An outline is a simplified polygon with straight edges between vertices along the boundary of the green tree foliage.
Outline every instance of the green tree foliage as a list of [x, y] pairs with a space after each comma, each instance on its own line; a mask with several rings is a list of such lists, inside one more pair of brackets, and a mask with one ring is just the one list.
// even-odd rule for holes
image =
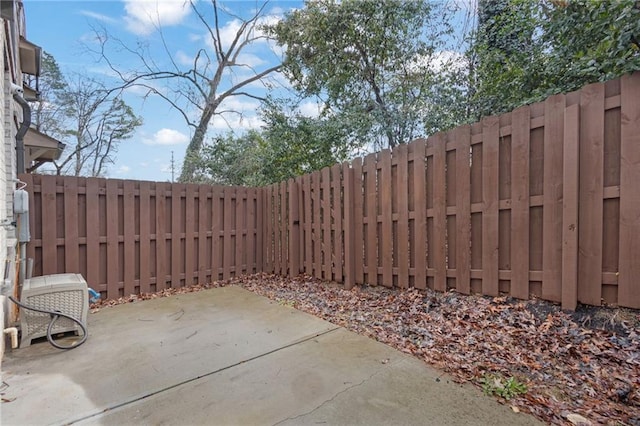
[[546, 71], [549, 82], [545, 95], [562, 91], [575, 90], [588, 83], [613, 79], [631, 71], [640, 70], [640, 0], [574, 0], [572, 1], [555, 1], [548, 11], [544, 26], [544, 43], [551, 48]]
[[[38, 84], [39, 96], [40, 101], [36, 100], [31, 101], [30, 104], [32, 111], [32, 123], [38, 131], [58, 139], [62, 138], [64, 132], [65, 110], [64, 106], [54, 100], [62, 96], [67, 88], [67, 83], [55, 59], [52, 55], [45, 51], [42, 55], [41, 68], [41, 73]], [[28, 85], [34, 89], [36, 86], [36, 81], [35, 77], [29, 77]]]
[[367, 134], [369, 143], [392, 147], [424, 134], [425, 117], [429, 116], [431, 88], [439, 81], [442, 70], [433, 66], [434, 58], [443, 44], [444, 37], [450, 30], [442, 11], [432, 2], [391, 0], [380, 2], [353, 0], [338, 2], [331, 0], [309, 0], [304, 8], [292, 12], [270, 30], [280, 45], [287, 47], [284, 72], [302, 96], [323, 96], [330, 111], [352, 117], [350, 125]]
[[531, 98], [544, 83], [544, 56], [543, 47], [538, 34], [542, 20], [540, 3], [529, 0], [481, 0], [478, 4], [478, 30], [472, 51], [474, 58], [475, 66], [473, 78], [475, 86], [473, 91], [471, 120], [475, 121], [481, 117], [507, 111]]
[[195, 168], [195, 181], [231, 185], [258, 186], [279, 182], [332, 165], [347, 159], [352, 151], [348, 136], [344, 129], [348, 126], [338, 118], [327, 119], [307, 117], [293, 111], [292, 106], [282, 101], [278, 102], [271, 101], [264, 106], [260, 114], [265, 124], [260, 131], [253, 130], [238, 136], [230, 133], [223, 137], [218, 138], [203, 147]]
[[590, 82], [607, 80], [640, 68], [640, 2], [636, 0], [479, 0], [478, 27], [464, 61], [445, 49], [449, 28], [433, 2], [311, 0], [269, 30], [286, 49], [285, 72], [300, 96], [320, 97], [326, 104], [322, 114], [315, 118], [300, 116], [290, 104], [274, 102], [267, 103], [262, 112], [264, 128], [241, 136], [226, 136], [207, 149], [198, 169], [206, 179], [222, 183], [256, 185], [276, 182], [315, 170], [349, 158], [360, 150], [391, 146], [487, 116], [509, 111], [523, 104], [541, 100], [551, 94], [574, 90]]
[[260, 132], [252, 130], [243, 135], [237, 136], [232, 133], [217, 138], [202, 148], [199, 155], [194, 163], [194, 171], [193, 182], [224, 185], [259, 186], [265, 183], [260, 174], [260, 156], [259, 152], [262, 141], [262, 136]]
[[289, 112], [281, 104], [271, 103], [266, 106], [262, 113], [265, 124], [263, 134], [264, 140], [260, 151], [261, 163], [261, 173], [266, 183], [273, 183], [297, 176], [312, 172], [345, 160], [350, 156], [353, 146], [359, 145], [360, 141], [350, 139], [344, 117], [336, 116], [329, 119], [320, 117], [313, 118]]
[[589, 83], [608, 80], [629, 72], [640, 69], [640, 2], [633, 0], [561, 0], [538, 2], [527, 0], [480, 0], [478, 6], [478, 28], [470, 55], [474, 58], [471, 82], [472, 102], [472, 120], [483, 116], [505, 112], [523, 104], [544, 99], [551, 94], [575, 90]]

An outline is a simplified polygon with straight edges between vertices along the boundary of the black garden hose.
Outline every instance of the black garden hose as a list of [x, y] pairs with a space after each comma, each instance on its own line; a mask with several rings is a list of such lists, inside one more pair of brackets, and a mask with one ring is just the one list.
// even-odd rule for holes
[[[7, 297], [14, 303], [24, 309], [46, 314], [50, 314], [51, 320], [47, 329], [47, 338], [50, 344], [56, 348], [66, 350], [76, 348], [83, 344], [87, 339], [88, 335], [86, 327], [81, 321], [71, 316], [58, 311], [52, 311], [35, 308], [24, 304], [18, 301], [11, 296]], [[78, 324], [82, 330], [83, 334], [81, 339], [68, 346], [64, 346], [57, 343], [52, 336], [52, 332], [55, 322], [61, 317], [66, 318]]]

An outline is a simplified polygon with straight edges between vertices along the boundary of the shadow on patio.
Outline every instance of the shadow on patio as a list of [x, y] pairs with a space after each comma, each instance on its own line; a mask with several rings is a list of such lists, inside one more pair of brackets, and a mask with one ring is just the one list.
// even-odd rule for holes
[[460, 386], [418, 360], [382, 344], [286, 306], [282, 306], [238, 287], [226, 287], [106, 308], [88, 317], [89, 340], [79, 348], [62, 352], [43, 342], [7, 353], [3, 365], [3, 380], [8, 386], [4, 391], [1, 415], [2, 424], [262, 424], [354, 424], [515, 425], [538, 424], [533, 417], [516, 413], [471, 386]]

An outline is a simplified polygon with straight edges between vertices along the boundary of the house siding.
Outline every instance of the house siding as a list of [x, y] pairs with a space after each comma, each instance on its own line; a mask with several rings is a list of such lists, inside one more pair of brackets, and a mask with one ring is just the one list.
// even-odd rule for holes
[[[6, 296], [13, 294], [15, 277], [16, 233], [15, 228], [10, 224], [14, 221], [13, 208], [13, 196], [17, 175], [15, 141], [18, 123], [22, 122], [22, 111], [13, 99], [11, 92], [11, 82], [22, 86], [22, 74], [20, 68], [20, 57], [18, 49], [18, 42], [20, 35], [25, 35], [23, 4], [16, 0], [13, 21], [2, 19], [0, 33], [0, 45], [3, 50], [0, 55], [0, 63], [3, 74], [0, 80], [0, 103], [3, 107], [3, 115], [0, 121], [0, 135], [3, 139], [3, 147], [0, 151], [0, 259], [4, 260], [1, 271], [0, 282], [0, 327], [3, 331], [6, 326], [12, 326], [12, 309]], [[4, 354], [6, 339], [4, 335], [0, 342], [0, 355]], [[5, 280], [5, 271], [9, 265], [7, 276]]]

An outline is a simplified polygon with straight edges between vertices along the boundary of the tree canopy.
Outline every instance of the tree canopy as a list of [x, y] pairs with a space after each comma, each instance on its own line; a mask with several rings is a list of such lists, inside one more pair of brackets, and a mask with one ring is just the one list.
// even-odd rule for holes
[[446, 71], [433, 65], [444, 44], [444, 38], [451, 30], [440, 7], [425, 0], [410, 1], [392, 0], [381, 2], [355, 1], [309, 0], [302, 9], [292, 11], [282, 20], [270, 28], [270, 32], [287, 51], [283, 70], [297, 91], [304, 96], [319, 96], [325, 100], [328, 112], [350, 115], [352, 121], [349, 126], [359, 128], [361, 133], [365, 133], [369, 142], [379, 147], [392, 147], [424, 134], [424, 122], [430, 111], [432, 87], [439, 83], [439, 75]]
[[[273, 182], [312, 171], [361, 153], [404, 143], [536, 101], [555, 93], [574, 90], [590, 82], [607, 80], [640, 68], [640, 2], [636, 0], [478, 0], [477, 25], [468, 33], [460, 35], [460, 13], [449, 7], [456, 2], [386, 0], [380, 3], [367, 0], [307, 0], [302, 8], [289, 10], [282, 18], [266, 19], [266, 2], [260, 1], [255, 9], [236, 15], [217, 0], [187, 3], [209, 35], [210, 43], [196, 51], [192, 65], [179, 64], [164, 44], [169, 61], [150, 59], [144, 43], [128, 47], [105, 32], [100, 34], [102, 58], [110, 65], [107, 45], [129, 53], [139, 62], [128, 70], [112, 68], [121, 76], [123, 87], [140, 86], [163, 99], [178, 110], [193, 131], [180, 179], [251, 185]], [[225, 100], [246, 96], [261, 102], [262, 128], [215, 137], [207, 131], [213, 116], [237, 112], [224, 107]], [[243, 51], [256, 44], [275, 41], [284, 51], [284, 62], [264, 62], [253, 68], [242, 61]], [[281, 70], [288, 80], [293, 93], [273, 92], [258, 96], [248, 87]], [[319, 102], [321, 108], [318, 116], [305, 116], [294, 106], [299, 101]], [[221, 24], [231, 18], [238, 24], [230, 38], [222, 37]], [[158, 82], [171, 82], [160, 89]], [[231, 75], [235, 80], [222, 82]], [[159, 27], [160, 40], [165, 41]]]
[[66, 143], [66, 147], [59, 160], [53, 162], [56, 174], [69, 174], [77, 176], [102, 176], [106, 173], [108, 165], [113, 163], [120, 143], [132, 137], [136, 130], [143, 122], [123, 100], [121, 90], [106, 87], [103, 83], [80, 74], [63, 75], [54, 57], [45, 52], [43, 58], [40, 85], [41, 101], [32, 102], [33, 120], [37, 130]]
[[256, 186], [280, 182], [289, 178], [312, 172], [348, 159], [355, 146], [348, 144], [349, 136], [346, 131], [347, 124], [334, 117], [330, 119], [318, 117], [314, 118], [301, 115], [291, 104], [272, 100], [264, 105], [260, 113], [265, 124], [260, 131], [253, 130], [241, 135], [228, 134], [217, 138], [210, 143], [204, 146], [196, 166], [195, 181], [220, 184]]
[[541, 100], [552, 94], [575, 90], [589, 83], [608, 80], [629, 72], [640, 69], [640, 2], [633, 0], [584, 0], [535, 2], [527, 0], [479, 0], [478, 25], [470, 51], [475, 66], [472, 77], [473, 109], [472, 120], [487, 115], [505, 112], [523, 104]]
[[[332, 160], [346, 159], [365, 150], [391, 147], [491, 115], [503, 113], [527, 103], [541, 100], [552, 94], [574, 90], [588, 83], [610, 79], [640, 68], [640, 2], [633, 0], [549, 0], [540, 2], [527, 0], [478, 0], [477, 27], [466, 35], [467, 51], [451, 50], [452, 28], [455, 16], [442, 4], [426, 1], [399, 1], [372, 2], [365, 0], [308, 0], [302, 9], [292, 11], [267, 30], [286, 51], [282, 69], [300, 98], [320, 99], [325, 105], [318, 118], [297, 116], [285, 103], [272, 102], [263, 112], [264, 128], [237, 139], [238, 147], [251, 140], [255, 148], [251, 156], [255, 161], [252, 167], [259, 182], [272, 182], [320, 168]], [[228, 148], [234, 139], [226, 138], [223, 145]]]
[[[242, 56], [252, 47], [266, 43], [268, 36], [262, 29], [268, 19], [266, 12], [267, 1], [257, 3], [256, 8], [236, 13], [216, 0], [199, 2], [193, 1], [185, 2], [185, 7], [190, 7], [197, 17], [200, 24], [209, 36], [207, 47], [201, 47], [194, 53], [193, 60], [189, 65], [183, 65], [168, 48], [162, 28], [155, 28], [164, 45], [165, 58], [154, 57], [150, 52], [148, 44], [141, 40], [133, 47], [114, 37], [105, 30], [96, 31], [101, 48], [95, 52], [119, 77], [123, 87], [138, 87], [146, 90], [145, 96], [151, 95], [160, 97], [182, 116], [193, 132], [187, 149], [180, 177], [180, 181], [192, 181], [196, 172], [195, 168], [201, 149], [205, 142], [210, 123], [214, 116], [228, 114], [241, 114], [241, 111], [225, 108], [224, 101], [236, 97], [248, 97], [262, 100], [263, 98], [246, 90], [247, 85], [258, 82], [280, 69], [280, 63], [253, 65], [247, 62]], [[111, 49], [130, 54], [130, 66], [127, 70], [114, 62]], [[230, 37], [223, 29], [224, 18], [237, 22]]]

